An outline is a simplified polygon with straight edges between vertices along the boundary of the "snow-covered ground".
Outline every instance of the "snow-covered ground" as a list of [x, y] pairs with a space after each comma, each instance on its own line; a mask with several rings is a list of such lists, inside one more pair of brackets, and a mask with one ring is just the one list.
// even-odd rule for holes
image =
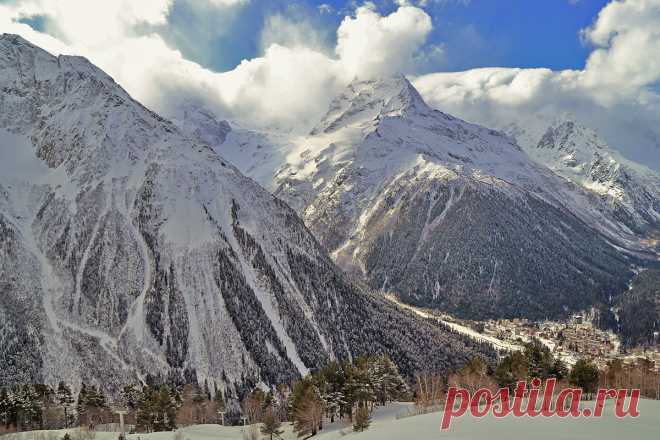
[[[613, 410], [613, 401], [608, 403], [601, 419], [522, 418], [518, 419], [511, 417], [496, 419], [490, 416], [482, 419], [476, 419], [468, 416], [454, 419], [450, 431], [440, 431], [441, 416], [440, 412], [417, 416], [397, 419], [397, 415], [407, 412], [409, 404], [397, 403], [384, 408], [376, 409], [370, 429], [362, 433], [355, 433], [345, 424], [338, 423], [328, 426], [315, 438], [319, 440], [331, 440], [345, 438], [360, 440], [424, 440], [447, 439], [455, 440], [500, 439], [513, 440], [544, 439], [561, 440], [660, 439], [660, 401], [641, 400], [638, 407], [641, 415], [637, 418], [616, 419]], [[198, 425], [181, 429], [184, 440], [242, 440], [245, 427], [223, 427], [216, 425]], [[27, 433], [1, 437], [4, 440], [50, 440], [60, 439], [65, 431], [42, 432], [43, 436]], [[129, 436], [129, 440], [175, 440], [175, 433], [171, 432], [148, 434], [135, 434]], [[117, 433], [97, 433], [95, 440], [116, 440]], [[289, 424], [284, 424], [285, 432], [281, 440], [292, 440], [296, 438]]]
[[459, 333], [467, 336], [477, 341], [487, 343], [493, 346], [495, 349], [507, 351], [517, 351], [522, 350], [522, 346], [487, 335], [482, 334], [471, 328], [443, 318], [443, 317], [436, 314], [429, 313], [419, 308], [401, 302], [394, 296], [386, 293], [385, 298], [403, 309], [411, 311], [421, 317], [435, 319], [451, 328], [453, 330]]
[[[645, 400], [639, 403], [640, 417], [635, 419], [629, 418], [620, 420], [615, 417], [613, 411], [613, 402], [609, 402], [601, 419], [561, 419], [556, 417], [548, 419], [532, 418], [517, 419], [512, 417], [501, 419], [490, 417], [479, 419], [465, 417], [454, 420], [449, 431], [440, 432], [441, 413], [433, 413], [399, 420], [375, 421], [370, 429], [363, 433], [349, 435], [356, 440], [427, 440], [440, 439], [463, 440], [489, 439], [524, 440], [533, 439], [537, 440], [546, 439], [558, 440], [595, 439], [600, 440], [617, 439], [660, 439], [660, 402]], [[321, 436], [320, 439], [335, 438], [330, 436]]]

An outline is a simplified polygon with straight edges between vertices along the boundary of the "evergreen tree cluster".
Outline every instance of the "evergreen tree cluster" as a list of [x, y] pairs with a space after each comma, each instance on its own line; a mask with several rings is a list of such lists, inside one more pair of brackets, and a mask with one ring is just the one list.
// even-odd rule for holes
[[660, 332], [660, 270], [649, 269], [641, 272], [633, 279], [630, 288], [623, 293], [619, 299], [617, 305], [619, 322], [615, 329], [619, 331], [623, 342], [626, 346], [649, 345], [660, 343], [656, 332]]
[[56, 390], [46, 385], [40, 384], [30, 384], [18, 385], [8, 388], [0, 387], [0, 424], [4, 431], [66, 428], [74, 423], [77, 417], [75, 401], [70, 388], [62, 382]]
[[137, 402], [136, 413], [136, 422], [138, 427], [142, 430], [148, 432], [168, 431], [175, 430], [177, 426], [177, 412], [181, 405], [181, 396], [176, 390], [164, 385], [159, 387], [145, 386], [142, 391]]
[[524, 345], [523, 351], [512, 353], [502, 359], [497, 366], [494, 372], [494, 379], [500, 387], [507, 387], [513, 390], [517, 381], [522, 380], [530, 381], [535, 378], [543, 380], [550, 378], [555, 378], [558, 380], [564, 380], [568, 375], [568, 367], [559, 359], [554, 357], [549, 348], [537, 339], [533, 339]]
[[294, 424], [294, 430], [301, 436], [314, 435], [323, 428], [323, 419], [328, 419], [331, 423], [340, 418], [347, 418], [354, 421], [356, 431], [361, 431], [368, 428], [371, 413], [376, 405], [385, 405], [389, 402], [408, 398], [410, 394], [405, 380], [392, 360], [386, 356], [359, 357], [354, 363], [333, 361], [317, 372], [295, 383], [289, 401], [289, 415]]
[[96, 386], [82, 383], [77, 397], [66, 383], [61, 382], [56, 389], [43, 385], [23, 385], [0, 389], [0, 431], [6, 432], [49, 429], [62, 429], [80, 426], [93, 430], [97, 425], [119, 422], [114, 409], [126, 410], [125, 423], [140, 432], [172, 431], [179, 426], [206, 423], [218, 423], [222, 421], [226, 407], [223, 391], [216, 388], [212, 394], [206, 382], [203, 387], [196, 383], [177, 387], [160, 384], [154, 384], [142, 386], [128, 385], [123, 387], [118, 397], [109, 402], [103, 392]]

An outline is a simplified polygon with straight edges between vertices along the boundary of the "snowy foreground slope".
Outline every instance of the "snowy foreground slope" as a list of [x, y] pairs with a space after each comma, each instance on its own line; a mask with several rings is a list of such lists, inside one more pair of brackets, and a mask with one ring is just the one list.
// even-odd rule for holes
[[[0, 36], [0, 222], [0, 323], [0, 383], [30, 382], [55, 384], [60, 379], [76, 385], [82, 380], [112, 390], [122, 383], [139, 381], [149, 374], [185, 381], [195, 376], [230, 388], [287, 381], [334, 358], [350, 358], [366, 352], [388, 352], [406, 373], [424, 367], [442, 370], [456, 366], [478, 352], [459, 337], [414, 318], [353, 286], [339, 271], [293, 211], [223, 159], [204, 142], [183, 134], [175, 125], [137, 103], [109, 77], [82, 57], [52, 56], [15, 35]], [[214, 136], [226, 136], [221, 127]]]
[[[642, 400], [639, 404], [640, 415], [637, 419], [630, 418], [619, 420], [614, 415], [611, 401], [606, 406], [601, 419], [561, 419], [556, 417], [549, 419], [512, 418], [496, 419], [489, 416], [482, 419], [476, 419], [469, 416], [454, 419], [450, 430], [442, 432], [440, 428], [442, 414], [437, 413], [397, 419], [396, 415], [405, 413], [407, 409], [406, 404], [393, 404], [384, 408], [376, 408], [370, 429], [361, 433], [354, 433], [349, 426], [338, 424], [328, 426], [314, 439], [323, 440], [354, 439], [359, 440], [435, 440], [440, 439], [463, 440], [488, 439], [497, 440], [609, 440], [632, 439], [657, 439], [660, 435], [660, 401]], [[223, 427], [216, 425], [199, 425], [181, 429], [184, 440], [243, 440], [244, 427]], [[170, 432], [128, 435], [128, 440], [167, 440], [174, 440], [174, 433]], [[34, 432], [7, 436], [5, 440], [35, 440]], [[297, 438], [292, 432], [289, 424], [284, 424], [283, 440], [292, 440]], [[96, 440], [116, 440], [117, 433], [97, 433]], [[65, 431], [54, 431], [60, 438]]]
[[[272, 144], [267, 161], [261, 139], [238, 134], [216, 148], [224, 154], [246, 157], [246, 151], [258, 159], [244, 164], [242, 169], [261, 181], [300, 213], [306, 224], [342, 268], [365, 278], [372, 288], [396, 292], [405, 301], [424, 306], [432, 306], [473, 318], [518, 316], [551, 317], [602, 302], [624, 291], [633, 265], [645, 263], [645, 245], [601, 197], [535, 163], [509, 136], [469, 123], [428, 107], [412, 85], [404, 77], [353, 82], [331, 105], [328, 113], [307, 137]], [[281, 166], [273, 166], [279, 157]]]

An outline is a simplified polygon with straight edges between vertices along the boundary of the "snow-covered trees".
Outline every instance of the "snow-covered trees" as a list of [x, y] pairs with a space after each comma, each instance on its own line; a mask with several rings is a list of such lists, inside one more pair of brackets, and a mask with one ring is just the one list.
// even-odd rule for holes
[[397, 365], [387, 356], [383, 356], [375, 359], [373, 363], [373, 371], [372, 375], [375, 382], [375, 392], [377, 400], [382, 406], [391, 401], [401, 398], [408, 393], [408, 387], [404, 379], [400, 374]]
[[379, 356], [375, 357], [360, 357], [354, 363], [333, 361], [315, 373], [295, 383], [290, 399], [290, 416], [294, 423], [294, 430], [301, 435], [315, 435], [322, 427], [324, 417], [329, 419], [331, 423], [337, 418], [348, 418], [355, 421], [361, 410], [361, 420], [358, 424], [361, 430], [367, 428], [370, 414], [374, 406], [383, 405], [394, 400], [407, 398], [409, 393], [407, 384], [399, 372], [397, 367], [388, 356]]
[[105, 396], [99, 388], [93, 385], [88, 385], [83, 382], [78, 396], [77, 405], [77, 410], [81, 424], [83, 425], [92, 426], [99, 423], [107, 422], [112, 416], [107, 405]]
[[64, 411], [65, 428], [68, 428], [71, 422], [75, 419], [75, 415], [73, 412], [73, 406], [75, 402], [72, 392], [70, 388], [65, 382], [61, 381], [58, 386], [56, 393], [56, 397], [57, 401]]
[[76, 411], [72, 411], [73, 399], [67, 384], [60, 384], [57, 391], [46, 385], [40, 384], [26, 384], [15, 386], [11, 388], [0, 388], [0, 425], [4, 431], [43, 429], [53, 429], [65, 427], [67, 423], [72, 421]]
[[641, 272], [633, 279], [629, 290], [625, 291], [618, 301], [618, 325], [624, 344], [629, 346], [658, 343], [656, 332], [660, 331], [660, 270], [652, 269]]

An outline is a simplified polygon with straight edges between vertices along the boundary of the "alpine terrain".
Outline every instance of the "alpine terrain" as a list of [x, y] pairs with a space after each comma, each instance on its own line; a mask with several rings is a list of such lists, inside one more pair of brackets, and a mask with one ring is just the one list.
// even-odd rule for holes
[[512, 135], [520, 139], [520, 143], [532, 158], [567, 179], [598, 195], [611, 206], [617, 219], [638, 234], [649, 234], [660, 229], [660, 175], [645, 166], [626, 159], [610, 146], [594, 131], [579, 123], [569, 116], [564, 116], [559, 118], [540, 134], [533, 134], [534, 130], [520, 128], [520, 125], [513, 124], [508, 127]]
[[[366, 279], [371, 288], [398, 293], [402, 300], [418, 305], [435, 307], [472, 318], [524, 316], [536, 318], [554, 317], [598, 303], [609, 303], [611, 297], [625, 290], [633, 265], [643, 264], [649, 249], [600, 196], [534, 162], [511, 138], [499, 132], [475, 125], [430, 108], [405, 77], [352, 82], [332, 103], [328, 112], [307, 137], [291, 140], [290, 145], [275, 142], [273, 156], [285, 157], [278, 168], [269, 161], [255, 161], [244, 168], [298, 211], [304, 221], [341, 267]], [[249, 150], [261, 158], [261, 149], [244, 136], [242, 142], [228, 140], [217, 149], [230, 157]], [[263, 180], [271, 172], [271, 182]]]
[[[364, 353], [388, 353], [408, 375], [421, 368], [443, 371], [463, 363], [479, 352], [488, 357], [491, 353], [429, 322], [420, 321], [355, 286], [339, 271], [293, 210], [246, 177], [206, 144], [226, 137], [228, 128], [211, 117], [190, 116], [212, 128], [214, 137], [201, 141], [136, 102], [111, 78], [82, 57], [51, 55], [15, 35], [0, 36], [0, 324], [0, 383], [87, 383], [113, 389], [124, 383], [144, 381], [147, 373], [174, 381], [206, 380], [229, 389], [287, 382], [336, 358], [351, 358]], [[595, 284], [622, 282], [598, 268], [623, 268], [626, 262], [576, 220], [561, 216], [561, 210], [548, 208], [544, 214], [555, 227], [554, 216], [565, 220], [566, 246], [573, 232], [587, 235], [586, 244], [571, 244], [572, 248], [588, 247], [590, 259], [574, 269], [593, 273]], [[376, 260], [405, 230], [396, 227], [387, 243], [384, 222], [358, 253], [374, 273], [373, 283], [387, 276], [390, 284], [404, 283], [387, 269], [394, 257]], [[457, 187], [444, 195], [444, 179], [428, 181], [437, 191], [414, 202], [440, 207], [445, 199], [456, 205], [482, 190]], [[353, 232], [339, 229], [339, 223], [321, 239], [335, 249]], [[340, 174], [320, 187], [317, 197], [339, 185]], [[308, 209], [307, 218], [317, 232], [325, 221]], [[344, 213], [333, 198], [317, 209]], [[359, 176], [357, 166], [346, 182], [346, 188]], [[492, 291], [499, 292], [501, 280], [495, 276]], [[400, 216], [402, 222], [418, 221], [415, 216]], [[396, 194], [391, 195], [398, 206], [406, 203]], [[525, 195], [520, 194], [520, 210], [525, 209]], [[422, 247], [417, 254], [427, 256], [430, 248]], [[526, 203], [545, 205], [535, 199]]]

